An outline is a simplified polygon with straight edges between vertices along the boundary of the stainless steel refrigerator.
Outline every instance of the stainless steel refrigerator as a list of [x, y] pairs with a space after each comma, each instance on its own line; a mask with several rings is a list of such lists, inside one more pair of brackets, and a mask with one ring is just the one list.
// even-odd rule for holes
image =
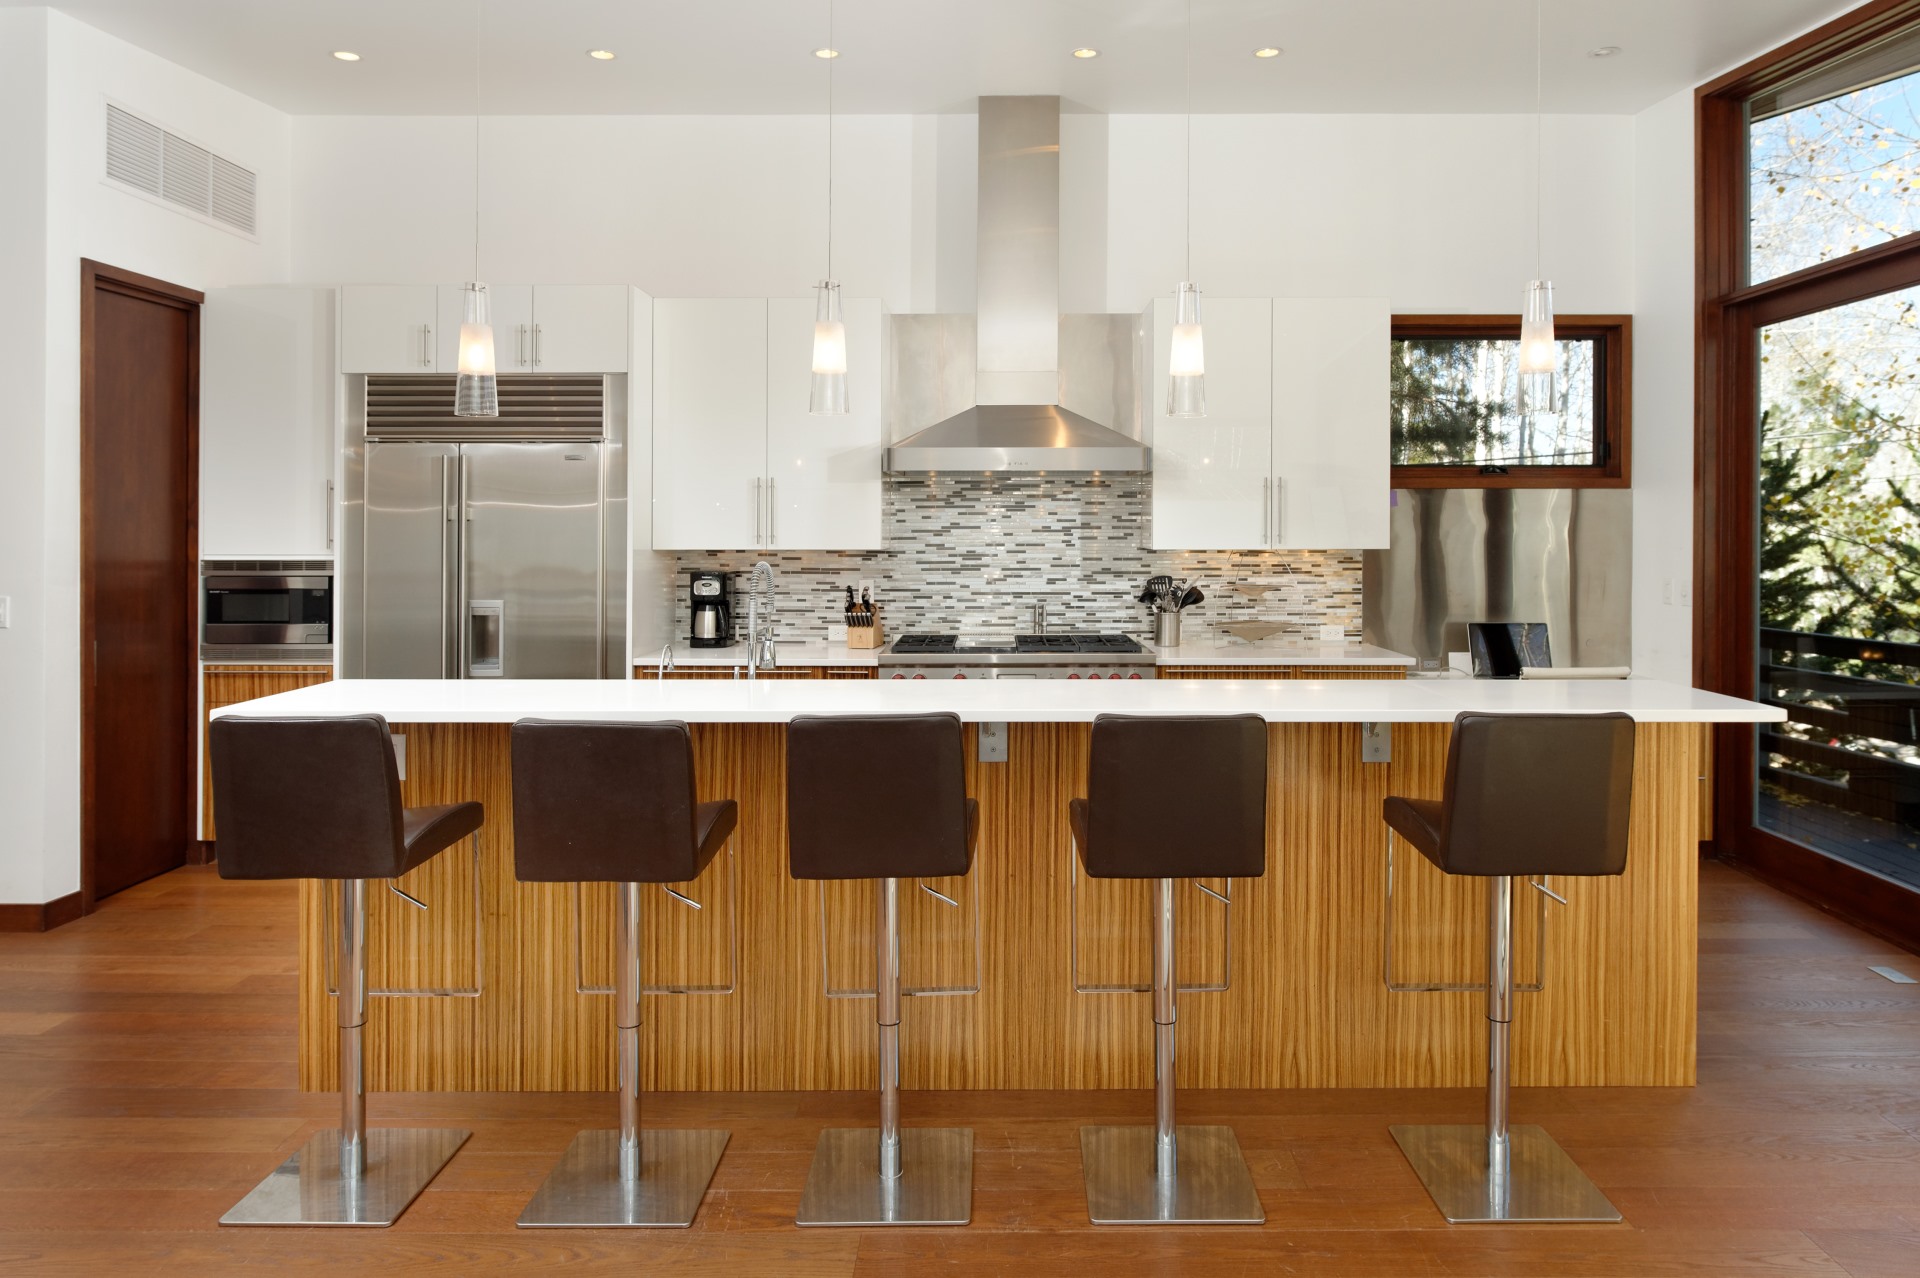
[[342, 674], [350, 678], [616, 678], [626, 674], [626, 549], [625, 376], [501, 376], [500, 417], [487, 419], [454, 418], [452, 376], [398, 375], [350, 377], [344, 538], [337, 567]]

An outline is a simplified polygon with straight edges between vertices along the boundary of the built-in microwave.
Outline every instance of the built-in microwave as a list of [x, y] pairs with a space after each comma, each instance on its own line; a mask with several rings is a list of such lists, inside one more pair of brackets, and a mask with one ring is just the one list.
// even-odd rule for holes
[[203, 656], [246, 648], [273, 648], [290, 657], [330, 655], [333, 619], [331, 572], [240, 572], [209, 570], [202, 575], [202, 638]]

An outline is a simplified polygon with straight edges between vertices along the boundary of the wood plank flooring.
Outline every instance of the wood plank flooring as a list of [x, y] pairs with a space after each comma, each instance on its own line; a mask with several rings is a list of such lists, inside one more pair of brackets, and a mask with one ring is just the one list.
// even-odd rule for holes
[[1077, 1267], [1089, 1274], [1558, 1276], [1771, 1275], [1908, 1278], [1920, 1273], [1920, 986], [1894, 986], [1866, 969], [1885, 962], [1920, 976], [1920, 963], [1717, 864], [1702, 867], [1698, 1088], [1522, 1090], [1515, 1120], [1545, 1123], [1626, 1214], [1621, 1227], [1448, 1228], [1387, 1136], [1390, 1121], [1476, 1121], [1480, 1097], [1470, 1090], [1195, 1091], [1182, 1094], [1183, 1122], [1232, 1122], [1246, 1150], [1269, 1217], [1264, 1229], [1095, 1230], [1086, 1225], [1075, 1130], [1084, 1121], [1146, 1120], [1151, 1104], [1143, 1091], [908, 1093], [909, 1123], [971, 1123], [977, 1136], [975, 1225], [961, 1231], [800, 1231], [790, 1225], [819, 1128], [872, 1121], [870, 1098], [856, 1093], [682, 1093], [646, 1097], [647, 1123], [726, 1126], [734, 1135], [700, 1219], [691, 1231], [525, 1233], [511, 1223], [578, 1127], [613, 1125], [611, 1097], [587, 1094], [384, 1094], [369, 1099], [375, 1123], [470, 1126], [476, 1135], [392, 1231], [221, 1231], [215, 1219], [314, 1129], [334, 1121], [334, 1098], [296, 1090], [296, 894], [290, 885], [220, 882], [208, 869], [186, 868], [110, 899], [99, 913], [46, 935], [0, 935], [0, 1273], [16, 1274], [528, 1273], [565, 1263], [582, 1272], [756, 1275], [1049, 1274]]

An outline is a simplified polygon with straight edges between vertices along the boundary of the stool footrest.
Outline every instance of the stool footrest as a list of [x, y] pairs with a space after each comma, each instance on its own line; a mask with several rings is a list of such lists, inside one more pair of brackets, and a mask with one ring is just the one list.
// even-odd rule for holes
[[1090, 1221], [1100, 1225], [1241, 1224], [1264, 1224], [1264, 1211], [1232, 1127], [1184, 1125], [1176, 1126], [1177, 1170], [1172, 1178], [1160, 1178], [1155, 1171], [1155, 1129], [1150, 1126], [1087, 1126], [1079, 1129]]
[[821, 1133], [796, 1220], [802, 1226], [966, 1225], [971, 1218], [973, 1131], [965, 1128], [905, 1127], [901, 1129], [901, 1175], [885, 1181], [879, 1171], [879, 1130], [875, 1128], [828, 1129]]
[[522, 1228], [690, 1227], [728, 1142], [729, 1132], [717, 1130], [654, 1129], [643, 1129], [640, 1140], [641, 1168], [638, 1180], [622, 1181], [620, 1174], [620, 1131], [611, 1129], [580, 1131], [516, 1223]]
[[1622, 1215], [1548, 1134], [1537, 1125], [1517, 1125], [1509, 1128], [1509, 1169], [1505, 1193], [1498, 1193], [1489, 1185], [1486, 1127], [1482, 1125], [1393, 1125], [1391, 1133], [1444, 1217], [1451, 1223], [1583, 1223], [1620, 1221]]
[[232, 1226], [391, 1226], [471, 1135], [464, 1129], [373, 1128], [365, 1133], [366, 1167], [362, 1175], [350, 1181], [340, 1175], [340, 1131], [334, 1128], [320, 1131], [221, 1218], [220, 1224]]

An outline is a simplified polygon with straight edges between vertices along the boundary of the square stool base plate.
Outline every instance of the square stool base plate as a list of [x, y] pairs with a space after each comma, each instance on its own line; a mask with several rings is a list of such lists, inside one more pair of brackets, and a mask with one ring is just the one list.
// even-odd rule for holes
[[886, 1182], [879, 1175], [879, 1134], [877, 1128], [829, 1129], [821, 1133], [795, 1222], [802, 1226], [966, 1225], [971, 1218], [973, 1133], [971, 1128], [901, 1128], [901, 1175]]
[[390, 1227], [471, 1135], [467, 1130], [380, 1128], [365, 1132], [366, 1168], [361, 1176], [350, 1182], [340, 1176], [338, 1129], [321, 1130], [219, 1220], [225, 1226], [343, 1226]]
[[619, 1177], [619, 1131], [591, 1130], [579, 1132], [516, 1223], [522, 1228], [689, 1227], [695, 1217], [730, 1137], [726, 1131], [710, 1130], [643, 1129], [640, 1140], [641, 1164], [639, 1180], [624, 1183]]
[[1203, 1224], [1263, 1224], [1265, 1217], [1252, 1178], [1230, 1126], [1176, 1126], [1177, 1151], [1176, 1172], [1170, 1182], [1157, 1177], [1154, 1165], [1154, 1128], [1147, 1126], [1087, 1126], [1080, 1129], [1083, 1165], [1090, 1221], [1102, 1225]]
[[1495, 1202], [1489, 1190], [1486, 1168], [1486, 1128], [1482, 1125], [1394, 1125], [1390, 1132], [1441, 1212], [1450, 1223], [1609, 1223], [1621, 1221], [1621, 1214], [1543, 1128], [1531, 1124], [1509, 1128], [1509, 1185], [1505, 1203]]

